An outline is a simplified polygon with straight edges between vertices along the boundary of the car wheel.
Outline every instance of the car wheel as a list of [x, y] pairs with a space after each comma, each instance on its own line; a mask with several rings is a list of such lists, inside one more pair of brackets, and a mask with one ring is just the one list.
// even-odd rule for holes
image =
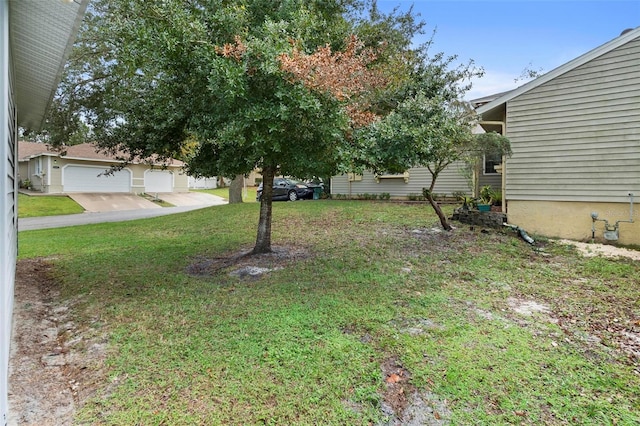
[[298, 198], [298, 196], [295, 190], [290, 190], [288, 194], [288, 199], [291, 201], [296, 201]]

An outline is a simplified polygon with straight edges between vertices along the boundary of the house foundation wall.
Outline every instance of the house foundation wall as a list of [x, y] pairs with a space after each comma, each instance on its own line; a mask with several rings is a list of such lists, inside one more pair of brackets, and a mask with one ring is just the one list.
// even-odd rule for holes
[[[630, 203], [569, 202], [561, 201], [522, 201], [508, 200], [508, 208], [507, 215], [509, 223], [516, 225], [526, 230], [529, 234], [540, 235], [553, 238], [564, 238], [579, 241], [591, 241], [593, 222], [591, 216], [592, 211], [598, 213], [598, 218], [607, 220], [610, 226], [614, 225], [616, 221], [628, 221], [630, 217]], [[608, 241], [604, 239], [604, 222], [598, 220], [595, 224], [595, 241], [623, 245], [640, 245], [640, 203], [635, 203], [633, 207], [633, 223], [619, 223], [619, 239], [615, 241]]]

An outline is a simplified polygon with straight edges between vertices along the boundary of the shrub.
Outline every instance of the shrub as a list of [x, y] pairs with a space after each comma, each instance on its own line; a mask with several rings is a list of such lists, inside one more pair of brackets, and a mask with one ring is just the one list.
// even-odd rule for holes
[[492, 195], [493, 205], [501, 205], [502, 203], [502, 192], [499, 190], [494, 190], [493, 194]]
[[500, 205], [502, 201], [502, 194], [500, 190], [495, 189], [488, 185], [481, 188], [480, 195], [480, 200], [483, 204]]

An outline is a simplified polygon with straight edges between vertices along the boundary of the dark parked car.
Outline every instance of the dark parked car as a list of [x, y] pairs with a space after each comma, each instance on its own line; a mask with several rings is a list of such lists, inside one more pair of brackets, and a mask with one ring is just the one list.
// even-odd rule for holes
[[[287, 178], [274, 178], [272, 200], [284, 200], [295, 201], [299, 199], [312, 199], [314, 192], [313, 188], [303, 182]], [[261, 202], [263, 187], [262, 183], [258, 186], [256, 200]]]

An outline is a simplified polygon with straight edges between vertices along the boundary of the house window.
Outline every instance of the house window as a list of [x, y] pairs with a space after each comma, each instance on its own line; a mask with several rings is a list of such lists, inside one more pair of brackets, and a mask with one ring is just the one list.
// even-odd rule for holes
[[485, 175], [494, 174], [498, 174], [494, 167], [502, 164], [502, 156], [499, 154], [494, 154], [490, 155], [485, 155], [484, 158], [484, 170], [483, 170]]
[[375, 174], [374, 177], [376, 183], [380, 183], [381, 178], [382, 179], [403, 179], [405, 183], [409, 183], [409, 171], [405, 171], [404, 173], [396, 174]]
[[37, 157], [35, 163], [35, 175], [40, 176], [42, 175], [42, 159], [41, 157]]

